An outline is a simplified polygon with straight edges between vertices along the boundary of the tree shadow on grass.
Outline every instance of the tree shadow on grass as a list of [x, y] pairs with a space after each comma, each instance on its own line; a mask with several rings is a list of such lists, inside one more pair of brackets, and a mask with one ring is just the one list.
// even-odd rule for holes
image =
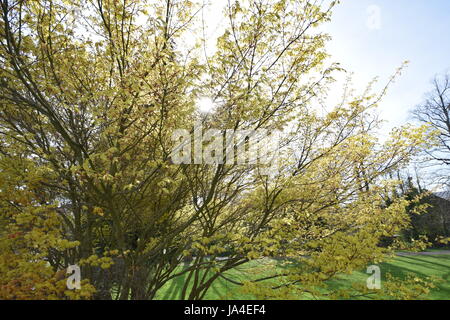
[[393, 263], [386, 262], [381, 265], [382, 274], [382, 278], [384, 281], [386, 277], [386, 274], [390, 274], [401, 279], [406, 279], [409, 274], [414, 274], [418, 276], [424, 277], [428, 277], [430, 275], [426, 273], [413, 268], [408, 268], [404, 266], [400, 265], [400, 266]]
[[[410, 260], [414, 262], [415, 263], [419, 262], [417, 261], [427, 264], [431, 264], [437, 266], [439, 266], [445, 268], [450, 268], [450, 266], [448, 265], [443, 264], [435, 262], [434, 260], [448, 260], [450, 264], [450, 257], [441, 256], [443, 257], [437, 256], [428, 256], [434, 258], [433, 261], [425, 260], [427, 259], [419, 258], [418, 256], [412, 257], [405, 256], [401, 258]], [[434, 267], [434, 269], [436, 269], [440, 270], [442, 268], [438, 268]]]
[[[186, 278], [186, 273], [183, 274], [171, 280], [170, 283], [169, 287], [165, 290], [164, 295], [160, 298], [163, 300], [179, 300], [181, 297], [181, 292], [185, 282]], [[185, 264], [182, 269], [187, 269], [189, 266], [189, 264]]]

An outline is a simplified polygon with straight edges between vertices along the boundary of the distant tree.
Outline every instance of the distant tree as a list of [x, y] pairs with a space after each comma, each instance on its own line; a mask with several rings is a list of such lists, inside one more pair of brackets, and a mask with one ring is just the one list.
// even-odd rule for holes
[[443, 74], [445, 75], [436, 76], [433, 81], [433, 89], [428, 93], [424, 102], [416, 107], [413, 113], [416, 119], [424, 123], [429, 124], [436, 134], [437, 142], [433, 147], [425, 152], [436, 162], [441, 166], [438, 172], [439, 177], [443, 182], [448, 183], [449, 179], [448, 172], [445, 167], [450, 168], [450, 74]]
[[436, 246], [443, 244], [442, 240], [449, 236], [448, 226], [447, 225], [450, 217], [449, 206], [449, 201], [442, 198], [426, 189], [422, 189], [421, 177], [417, 169], [415, 172], [415, 178], [411, 177], [408, 171], [403, 172], [403, 174], [399, 171], [397, 174], [398, 180], [401, 181], [395, 192], [398, 196], [402, 196], [411, 201], [407, 208], [411, 222], [410, 226], [401, 232], [406, 243], [419, 245], [419, 241], [427, 242]]

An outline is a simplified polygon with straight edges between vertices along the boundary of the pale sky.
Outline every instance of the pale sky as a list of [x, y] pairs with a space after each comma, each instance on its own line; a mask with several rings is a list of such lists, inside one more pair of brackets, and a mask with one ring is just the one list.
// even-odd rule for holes
[[[333, 18], [326, 28], [333, 38], [329, 45], [329, 53], [349, 71], [354, 72], [356, 78], [362, 86], [376, 76], [380, 76], [380, 83], [385, 83], [389, 77], [404, 60], [410, 60], [409, 65], [391, 88], [384, 100], [380, 104], [380, 116], [387, 121], [379, 135], [386, 136], [390, 129], [412, 121], [410, 110], [423, 101], [425, 94], [431, 90], [431, 82], [434, 76], [439, 73], [450, 72], [450, 0], [343, 0], [341, 4], [335, 9]], [[422, 176], [422, 183], [433, 190], [446, 189], [438, 183], [434, 183], [434, 174], [444, 170], [441, 166], [427, 168], [420, 163], [416, 163]]]
[[[354, 73], [354, 81], [356, 88], [363, 89], [375, 77], [379, 77], [378, 89], [382, 88], [405, 60], [410, 62], [401, 75], [391, 87], [387, 95], [379, 105], [380, 115], [386, 122], [379, 134], [381, 139], [385, 139], [391, 129], [413, 121], [410, 112], [416, 105], [422, 102], [426, 93], [431, 90], [431, 81], [436, 74], [450, 72], [450, 0], [341, 0], [341, 4], [336, 7], [331, 21], [324, 26], [325, 31], [331, 35], [332, 39], [328, 46], [328, 51], [332, 56], [332, 61], [339, 62], [348, 71]], [[214, 39], [222, 32], [220, 25], [226, 22], [220, 13], [228, 0], [213, 0], [203, 13], [207, 27], [206, 35], [211, 41], [207, 51], [214, 50]]]
[[[332, 60], [341, 63], [346, 70], [353, 72], [356, 86], [362, 89], [375, 77], [379, 77], [379, 88], [384, 87], [390, 77], [407, 59], [410, 63], [403, 73], [391, 87], [387, 95], [380, 105], [381, 118], [388, 120], [381, 134], [386, 135], [391, 128], [411, 121], [409, 110], [422, 101], [426, 92], [430, 91], [430, 83], [435, 74], [450, 70], [450, 0], [344, 0], [336, 7], [331, 21], [323, 27], [333, 38], [328, 45], [328, 52], [333, 56]], [[208, 45], [208, 49], [213, 50], [215, 37], [221, 33], [221, 26], [227, 20], [219, 14], [228, 0], [204, 1], [210, 3], [203, 14], [207, 25], [206, 36], [211, 41]]]
[[380, 84], [384, 84], [405, 59], [411, 61], [403, 74], [391, 88], [387, 96], [380, 105], [381, 117], [389, 121], [386, 129], [404, 124], [410, 120], [409, 110], [422, 101], [425, 93], [430, 90], [430, 83], [435, 74], [450, 70], [450, 0], [344, 0], [336, 8], [331, 22], [327, 25], [326, 30], [332, 35], [333, 39], [329, 44], [329, 53], [348, 70], [354, 72], [359, 83], [363, 85], [376, 76], [380, 76]]

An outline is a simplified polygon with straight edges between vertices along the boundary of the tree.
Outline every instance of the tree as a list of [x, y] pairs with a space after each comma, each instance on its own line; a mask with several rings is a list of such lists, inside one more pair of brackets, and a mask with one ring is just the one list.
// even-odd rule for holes
[[421, 105], [417, 106], [413, 113], [416, 119], [429, 125], [435, 132], [437, 140], [436, 145], [425, 152], [439, 165], [440, 174], [438, 174], [442, 182], [448, 183], [448, 176], [446, 168], [450, 165], [450, 76], [448, 74], [440, 76], [436, 76], [433, 82], [433, 90], [427, 94], [427, 98]]
[[81, 291], [70, 291], [66, 286], [65, 274], [54, 265], [59, 262], [55, 257], [56, 253], [70, 251], [77, 246], [77, 242], [68, 240], [64, 237], [61, 220], [56, 211], [55, 206], [48, 203], [50, 195], [40, 188], [40, 184], [48, 179], [49, 173], [43, 171], [24, 155], [13, 155], [11, 153], [6, 156], [0, 154], [0, 221], [2, 222], [0, 232], [0, 299], [82, 299], [90, 298], [95, 290], [87, 279], [83, 279]]
[[[134, 0], [93, 0], [82, 3], [73, 0], [15, 1], [1, 0], [0, 41], [0, 119], [1, 151], [11, 162], [19, 149], [39, 172], [49, 172], [45, 179], [37, 182], [36, 190], [47, 195], [46, 205], [52, 205], [62, 225], [64, 239], [71, 242], [70, 249], [51, 245], [51, 251], [39, 257], [40, 261], [50, 261], [53, 272], [61, 271], [69, 264], [81, 264], [83, 277], [96, 288], [96, 299], [152, 299], [167, 282], [181, 275], [186, 276], [181, 298], [202, 299], [215, 280], [226, 277], [226, 272], [253, 259], [279, 254], [299, 260], [304, 254], [313, 257], [287, 275], [274, 275], [284, 284], [268, 295], [282, 295], [287, 290], [305, 292], [342, 272], [349, 272], [381, 258], [384, 250], [377, 246], [380, 237], [395, 233], [407, 224], [406, 199], [396, 198], [389, 207], [382, 206], [382, 194], [391, 181], [384, 178], [387, 173], [404, 165], [425, 141], [424, 128], [407, 127], [394, 130], [386, 143], [380, 144], [374, 135], [378, 123], [373, 109], [385, 93], [375, 94], [369, 89], [356, 97], [348, 92], [336, 107], [325, 109], [318, 107], [336, 73], [342, 71], [338, 64], [327, 64], [324, 46], [328, 37], [316, 28], [329, 19], [335, 2], [327, 6], [308, 0], [253, 1], [230, 1], [226, 7], [227, 27], [218, 39], [216, 53], [205, 57], [201, 37], [189, 48], [190, 32], [196, 28], [201, 7], [188, 0], [168, 0], [156, 3]], [[171, 152], [179, 145], [172, 138], [179, 128], [191, 131], [196, 122], [205, 130], [284, 130], [279, 157], [279, 170], [264, 175], [265, 165], [258, 163], [245, 165], [220, 161], [216, 163], [174, 164]], [[205, 115], [196, 110], [197, 100], [207, 96], [215, 103], [216, 111]], [[265, 283], [262, 278], [243, 284], [247, 289], [265, 292], [254, 284]], [[216, 260], [226, 251], [226, 261]], [[212, 141], [203, 141], [203, 147], [211, 146]], [[236, 145], [247, 143], [244, 136]], [[191, 263], [180, 268], [185, 259]]]

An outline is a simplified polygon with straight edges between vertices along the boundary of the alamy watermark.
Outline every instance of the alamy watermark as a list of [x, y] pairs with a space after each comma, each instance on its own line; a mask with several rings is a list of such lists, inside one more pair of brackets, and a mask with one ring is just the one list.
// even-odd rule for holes
[[367, 268], [367, 273], [372, 275], [366, 280], [367, 288], [370, 290], [380, 290], [381, 288], [381, 270], [379, 266], [375, 265], [372, 265]]
[[175, 142], [171, 155], [172, 162], [175, 164], [208, 164], [215, 165], [219, 164], [234, 165], [262, 165], [262, 174], [269, 175], [274, 172], [278, 171], [279, 146], [281, 134], [278, 130], [271, 131], [264, 129], [251, 130], [213, 129], [203, 130], [202, 123], [196, 123], [193, 130], [181, 129], [175, 130], [172, 135], [172, 141]]
[[367, 28], [371, 30], [380, 30], [382, 25], [381, 18], [381, 8], [376, 5], [372, 5], [367, 8], [367, 12], [368, 16], [366, 23]]
[[80, 290], [81, 288], [81, 271], [79, 266], [77, 265], [70, 265], [67, 269], [67, 274], [70, 274], [66, 282], [66, 285], [69, 290]]

